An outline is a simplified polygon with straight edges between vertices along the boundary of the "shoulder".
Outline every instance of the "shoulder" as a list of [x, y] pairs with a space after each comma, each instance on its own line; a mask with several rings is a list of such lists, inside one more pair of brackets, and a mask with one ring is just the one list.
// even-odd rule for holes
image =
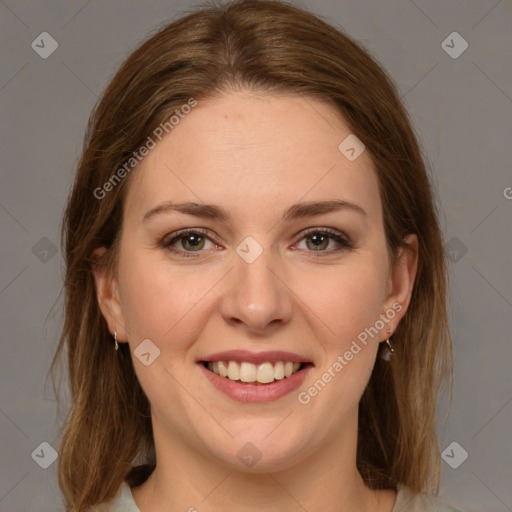
[[447, 504], [432, 496], [425, 494], [415, 494], [406, 487], [402, 485], [399, 485], [397, 491], [396, 501], [392, 512], [462, 512], [457, 509]]
[[137, 506], [133, 498], [130, 487], [126, 481], [123, 481], [115, 497], [111, 501], [102, 503], [87, 510], [87, 512], [140, 512], [140, 510]]

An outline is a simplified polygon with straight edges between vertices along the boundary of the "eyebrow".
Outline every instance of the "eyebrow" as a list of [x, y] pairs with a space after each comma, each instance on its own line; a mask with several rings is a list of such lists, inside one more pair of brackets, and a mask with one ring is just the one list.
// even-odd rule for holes
[[[197, 217], [218, 220], [225, 222], [229, 220], [230, 216], [227, 211], [217, 205], [201, 204], [191, 202], [175, 203], [168, 201], [157, 206], [147, 211], [143, 217], [143, 223], [158, 215], [176, 212], [195, 216]], [[293, 205], [285, 210], [282, 216], [282, 220], [288, 221], [344, 210], [353, 211], [366, 216], [366, 212], [359, 205], [349, 202], [341, 200], [330, 200], [330, 201], [298, 203]]]

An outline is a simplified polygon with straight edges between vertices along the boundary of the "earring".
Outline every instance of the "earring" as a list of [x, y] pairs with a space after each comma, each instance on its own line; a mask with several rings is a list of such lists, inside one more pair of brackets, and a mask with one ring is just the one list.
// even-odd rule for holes
[[117, 339], [117, 332], [116, 330], [114, 335], [115, 347], [115, 351], [118, 351], [119, 347], [119, 345]]
[[391, 343], [390, 338], [393, 332], [389, 329], [387, 330], [388, 338], [386, 341], [387, 346], [389, 351], [391, 354], [394, 353], [394, 349]]

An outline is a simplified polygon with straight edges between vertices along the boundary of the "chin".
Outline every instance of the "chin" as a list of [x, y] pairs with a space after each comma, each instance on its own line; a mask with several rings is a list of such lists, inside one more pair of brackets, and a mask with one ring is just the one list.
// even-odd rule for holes
[[[306, 446], [306, 441], [297, 439], [297, 436], [291, 435], [292, 430], [288, 427], [279, 432], [279, 426], [274, 432], [267, 428], [268, 422], [265, 422], [265, 428], [255, 429], [253, 425], [243, 433], [226, 442], [221, 446], [217, 445], [217, 449], [212, 450], [211, 438], [206, 441], [207, 445], [215, 459], [221, 460], [234, 470], [256, 474], [280, 471], [288, 468], [297, 463]], [[274, 430], [279, 422], [272, 421]]]

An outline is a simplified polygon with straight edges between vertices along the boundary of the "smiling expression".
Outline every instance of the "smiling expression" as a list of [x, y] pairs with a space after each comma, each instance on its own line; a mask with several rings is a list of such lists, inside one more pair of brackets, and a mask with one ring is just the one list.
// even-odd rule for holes
[[373, 369], [379, 341], [387, 339], [386, 329], [394, 330], [405, 309], [384, 327], [306, 406], [297, 401], [298, 392], [312, 386], [364, 330], [372, 326], [397, 301], [405, 305], [411, 288], [406, 264], [397, 272], [392, 271], [386, 244], [377, 176], [367, 151], [351, 162], [337, 147], [351, 132], [331, 106], [316, 100], [299, 97], [229, 93], [222, 97], [202, 102], [152, 150], [132, 176], [125, 202], [118, 263], [112, 288], [104, 275], [98, 277], [99, 299], [111, 329], [118, 332], [120, 341], [128, 341], [132, 352], [147, 338], [160, 350], [160, 356], [147, 366], [133, 356], [136, 374], [150, 402], [155, 439], [179, 439], [183, 446], [240, 467], [237, 451], [249, 441], [262, 452], [262, 468], [283, 467], [337, 440], [344, 428], [355, 436], [358, 403]]

